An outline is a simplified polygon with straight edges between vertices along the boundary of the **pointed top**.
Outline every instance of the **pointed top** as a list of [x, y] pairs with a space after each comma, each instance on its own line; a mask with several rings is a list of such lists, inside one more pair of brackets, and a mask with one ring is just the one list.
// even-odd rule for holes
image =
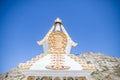
[[58, 18], [55, 20], [55, 24], [57, 22], [61, 23], [63, 22], [59, 19], [61, 18]]

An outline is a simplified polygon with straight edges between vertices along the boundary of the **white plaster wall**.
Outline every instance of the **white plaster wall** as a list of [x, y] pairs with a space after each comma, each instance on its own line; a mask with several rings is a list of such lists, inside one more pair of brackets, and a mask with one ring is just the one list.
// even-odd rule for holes
[[70, 41], [68, 41], [67, 44], [66, 49], [65, 49], [67, 54], [70, 54], [71, 49], [72, 45], [71, 46], [72, 42]]
[[[50, 59], [51, 56], [52, 55], [48, 54], [46, 56], [40, 59], [33, 64], [30, 68], [30, 70], [51, 70], [44, 67], [46, 67], [46, 66], [51, 64], [51, 57]], [[82, 68], [81, 64], [78, 64], [80, 63], [73, 61], [75, 60], [71, 58], [65, 54], [63, 54], [64, 58], [65, 58], [65, 62], [64, 65], [69, 66], [70, 66], [70, 69], [67, 70], [82, 70]]]
[[44, 53], [48, 53], [49, 48], [48, 44], [48, 40], [45, 40], [44, 44], [43, 42], [43, 47]]

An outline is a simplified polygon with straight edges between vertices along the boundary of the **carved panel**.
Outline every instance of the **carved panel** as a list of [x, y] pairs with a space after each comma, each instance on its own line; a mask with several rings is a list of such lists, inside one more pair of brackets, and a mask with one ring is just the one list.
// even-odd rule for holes
[[67, 45], [67, 39], [66, 35], [62, 32], [58, 31], [54, 31], [56, 32], [52, 32], [49, 36], [48, 39], [49, 49], [48, 53], [52, 53], [52, 54], [54, 53], [57, 54], [55, 53], [60, 54], [65, 54], [65, 49]]

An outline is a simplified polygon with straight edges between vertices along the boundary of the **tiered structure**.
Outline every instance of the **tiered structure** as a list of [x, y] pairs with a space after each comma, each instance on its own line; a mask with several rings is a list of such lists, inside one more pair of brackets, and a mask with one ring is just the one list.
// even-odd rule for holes
[[23, 63], [18, 66], [18, 67], [21, 71], [26, 77], [25, 80], [44, 80], [42, 79], [51, 80], [78, 80], [87, 80], [89, 76], [94, 69], [94, 66], [92, 65], [87, 64], [87, 63], [73, 54], [70, 54], [71, 47], [77, 45], [70, 37], [66, 31], [62, 24], [62, 21], [58, 18], [57, 18], [54, 23], [54, 24], [50, 30], [47, 34], [42, 40], [37, 42], [39, 44], [37, 45], [42, 45], [44, 50], [44, 53], [37, 56], [31, 60], [26, 63]]

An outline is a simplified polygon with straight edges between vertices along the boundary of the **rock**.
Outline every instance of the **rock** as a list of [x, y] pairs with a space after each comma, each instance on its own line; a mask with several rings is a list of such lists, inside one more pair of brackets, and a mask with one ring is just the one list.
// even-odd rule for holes
[[1, 75], [0, 76], [0, 80], [22, 80], [25, 76], [22, 74], [21, 73], [18, 68], [14, 68], [16, 69], [11, 70], [8, 72]]
[[86, 62], [88, 61], [93, 63], [92, 64], [95, 66], [96, 70], [90, 75], [90, 80], [120, 80], [120, 58], [117, 58], [103, 55], [103, 54], [98, 53], [88, 52], [89, 53], [80, 54], [79, 57], [80, 58], [84, 59]]

